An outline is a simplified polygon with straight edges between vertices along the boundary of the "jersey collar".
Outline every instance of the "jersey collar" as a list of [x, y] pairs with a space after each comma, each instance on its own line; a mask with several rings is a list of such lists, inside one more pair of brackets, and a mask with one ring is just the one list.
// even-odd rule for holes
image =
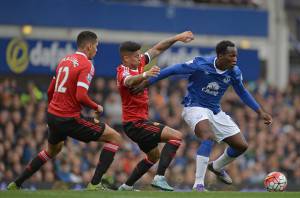
[[223, 74], [228, 70], [224, 70], [224, 71], [219, 69], [216, 67], [216, 63], [217, 57], [215, 57], [214, 61], [214, 65], [213, 63], [215, 69], [218, 74]]
[[87, 58], [87, 55], [81, 52], [77, 51], [76, 50], [75, 54], [78, 54], [83, 56]]

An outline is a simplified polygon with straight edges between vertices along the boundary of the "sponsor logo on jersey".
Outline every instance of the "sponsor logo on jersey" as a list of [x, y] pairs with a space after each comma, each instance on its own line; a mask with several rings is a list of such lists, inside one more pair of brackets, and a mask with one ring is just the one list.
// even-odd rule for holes
[[87, 81], [90, 83], [92, 80], [92, 76], [93, 75], [89, 74], [87, 76]]
[[228, 84], [230, 81], [230, 77], [225, 77], [223, 80], [224, 83]]
[[217, 96], [219, 92], [220, 87], [218, 83], [216, 82], [209, 82], [207, 86], [202, 88], [202, 92], [203, 91], [208, 94], [215, 96]]

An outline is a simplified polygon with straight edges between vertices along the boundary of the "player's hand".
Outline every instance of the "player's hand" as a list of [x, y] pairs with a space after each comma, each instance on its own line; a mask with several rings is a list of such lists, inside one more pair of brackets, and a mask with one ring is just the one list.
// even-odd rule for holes
[[272, 116], [264, 111], [265, 110], [260, 109], [258, 112], [259, 116], [264, 119], [264, 124], [269, 125], [272, 123]]
[[94, 121], [97, 125], [100, 121], [100, 116], [102, 115], [103, 111], [103, 107], [100, 105], [98, 105], [97, 110], [96, 109], [94, 117]]
[[157, 66], [153, 66], [151, 69], [145, 72], [146, 74], [145, 78], [146, 77], [157, 77], [155, 76], [159, 75], [160, 71], [160, 68]]
[[136, 95], [144, 91], [144, 89], [148, 87], [149, 86], [148, 81], [147, 79], [143, 81], [134, 87], [130, 89], [130, 93]]
[[185, 43], [192, 42], [190, 41], [194, 40], [194, 36], [192, 32], [190, 31], [186, 31], [184, 32], [183, 32], [177, 35], [176, 36], [177, 41], [181, 41]]

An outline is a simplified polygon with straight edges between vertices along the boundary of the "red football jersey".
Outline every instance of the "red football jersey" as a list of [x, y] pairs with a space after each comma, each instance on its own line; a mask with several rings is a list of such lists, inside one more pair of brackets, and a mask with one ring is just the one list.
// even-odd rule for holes
[[148, 55], [142, 55], [140, 64], [136, 70], [131, 69], [123, 65], [119, 65], [117, 69], [117, 85], [121, 96], [122, 104], [122, 116], [123, 122], [135, 121], [143, 119], [148, 119], [148, 104], [149, 98], [148, 93], [148, 89], [146, 89], [141, 93], [137, 95], [134, 95], [130, 93], [129, 88], [125, 86], [124, 81], [127, 76], [132, 76], [140, 74], [144, 72], [144, 66], [148, 63], [150, 59]]
[[76, 52], [76, 53], [65, 57], [61, 60], [56, 69], [55, 82], [54, 91], [50, 102], [48, 108], [48, 112], [57, 116], [64, 117], [76, 117], [80, 116], [81, 104], [77, 101], [76, 97], [77, 87], [82, 87], [88, 90], [92, 79], [94, 75], [94, 67], [93, 65], [84, 53]]

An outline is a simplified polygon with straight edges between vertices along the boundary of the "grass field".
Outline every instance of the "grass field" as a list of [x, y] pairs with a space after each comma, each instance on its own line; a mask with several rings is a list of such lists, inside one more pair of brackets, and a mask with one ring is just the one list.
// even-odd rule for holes
[[41, 191], [0, 191], [0, 198], [21, 198], [25, 197], [32, 198], [44, 198], [48, 197], [63, 198], [120, 198], [202, 198], [200, 197], [207, 198], [284, 198], [300, 198], [300, 192], [286, 192], [280, 193], [258, 192], [207, 192], [203, 193], [191, 192], [158, 192], [152, 191], [130, 192], [120, 192], [116, 191], [108, 192], [102, 192], [100, 191], [96, 192], [74, 191], [66, 191], [45, 190]]

